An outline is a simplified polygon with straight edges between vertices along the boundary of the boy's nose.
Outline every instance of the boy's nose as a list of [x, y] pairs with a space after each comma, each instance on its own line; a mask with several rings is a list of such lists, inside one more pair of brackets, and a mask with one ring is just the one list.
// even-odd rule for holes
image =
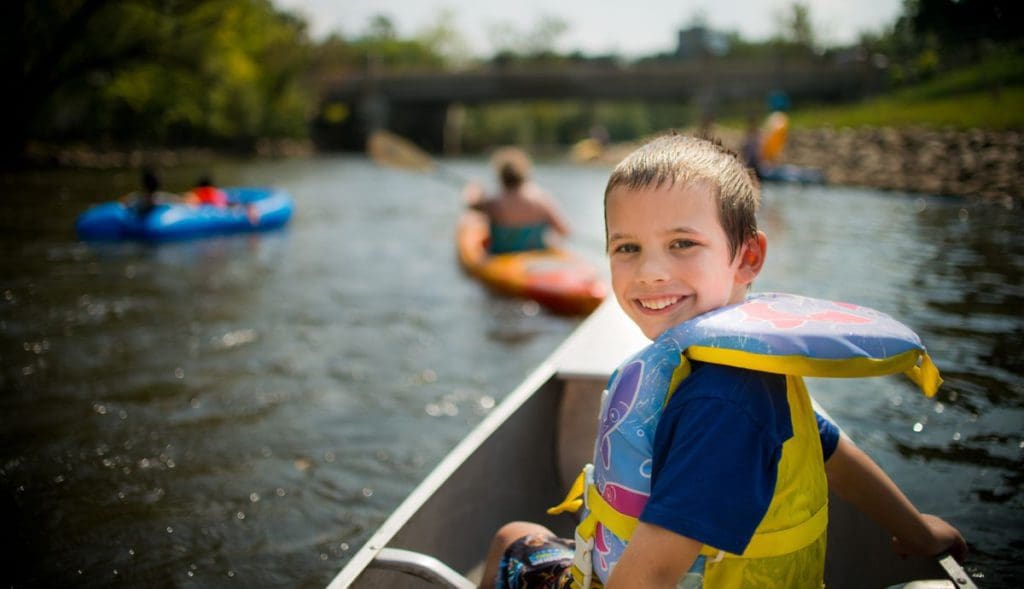
[[648, 254], [642, 256], [638, 270], [637, 279], [643, 283], [653, 283], [665, 281], [669, 278], [668, 265], [663, 256], [655, 254]]

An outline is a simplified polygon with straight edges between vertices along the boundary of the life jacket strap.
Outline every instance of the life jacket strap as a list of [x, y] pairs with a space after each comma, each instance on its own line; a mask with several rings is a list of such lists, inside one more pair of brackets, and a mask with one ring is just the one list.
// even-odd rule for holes
[[695, 361], [745, 368], [770, 373], [811, 377], [832, 377], [844, 378], [880, 376], [904, 372], [929, 398], [934, 395], [942, 381], [938, 371], [928, 354], [918, 349], [913, 349], [885, 358], [860, 357], [839, 359], [817, 358], [801, 355], [780, 356], [733, 349], [694, 345], [685, 350], [685, 356]]
[[596, 485], [588, 486], [586, 493], [587, 506], [590, 512], [580, 525], [581, 528], [588, 528], [592, 530], [600, 523], [618, 537], [624, 540], [630, 539], [638, 523], [638, 519], [621, 513], [614, 509], [598, 492]]
[[[594, 543], [594, 535], [597, 521], [592, 512], [575, 528], [575, 545], [573, 561], [570, 571], [573, 579], [572, 585], [573, 589], [603, 589], [603, 584], [593, 576], [592, 554]], [[586, 505], [590, 509], [588, 490], [595, 488], [593, 481], [593, 464], [586, 464], [570, 488], [564, 500], [559, 504], [546, 510], [548, 514], [555, 515], [566, 512], [575, 513], [582, 506]]]
[[765, 558], [781, 556], [801, 549], [818, 539], [827, 530], [828, 514], [827, 502], [810, 518], [791, 528], [770, 532], [755, 533], [747, 547], [741, 555], [731, 553], [706, 545], [702, 548], [700, 553], [717, 561], [723, 558]]
[[922, 355], [919, 363], [906, 371], [905, 373], [914, 383], [918, 385], [927, 397], [933, 397], [936, 393], [943, 380], [940, 376], [937, 368], [928, 354], [926, 353]]
[[599, 579], [594, 579], [593, 572], [592, 555], [594, 543], [593, 537], [583, 537], [578, 529], [575, 531], [575, 548], [573, 562], [571, 569], [573, 580], [572, 588], [577, 589], [591, 589], [604, 587]]
[[[785, 555], [805, 547], [818, 539], [827, 528], [828, 514], [827, 502], [816, 513], [796, 526], [778, 531], [755, 533], [742, 555], [732, 554], [707, 545], [702, 548], [701, 554], [715, 559], [728, 558], [765, 558]], [[587, 486], [586, 497], [589, 514], [578, 526], [578, 533], [584, 538], [591, 538], [598, 522], [618, 537], [627, 541], [631, 538], [639, 521], [638, 519], [618, 512], [603, 499], [595, 486]]]
[[603, 589], [603, 584], [599, 579], [595, 578], [591, 575], [584, 574], [580, 569], [573, 565], [571, 568], [571, 572], [573, 581], [571, 585], [572, 589]]
[[556, 515], [566, 512], [575, 513], [582, 506], [583, 502], [582, 498], [586, 479], [587, 467], [593, 468], [588, 464], [580, 473], [575, 480], [563, 501], [557, 505], [547, 509], [547, 514], [552, 515]]

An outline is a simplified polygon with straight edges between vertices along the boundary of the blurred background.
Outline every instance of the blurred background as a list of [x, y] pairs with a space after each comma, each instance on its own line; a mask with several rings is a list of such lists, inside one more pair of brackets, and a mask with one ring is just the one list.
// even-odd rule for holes
[[[498, 146], [516, 144], [535, 157], [535, 179], [556, 197], [574, 230], [565, 243], [606, 274], [601, 198], [610, 167], [643, 138], [670, 128], [713, 136], [738, 149], [774, 113], [786, 113], [778, 169], [816, 173], [765, 180], [762, 223], [772, 242], [770, 263], [756, 287], [858, 302], [895, 315], [921, 334], [947, 381], [938, 397], [926, 400], [902, 380], [815, 383], [811, 390], [842, 427], [884, 467], [922, 510], [940, 514], [959, 527], [972, 545], [968, 570], [980, 587], [1024, 584], [1024, 242], [1024, 44], [1020, 3], [1005, 0], [878, 0], [870, 2], [634, 2], [598, 10], [586, 2], [537, 3], [268, 0], [39, 0], [3, 4], [0, 33], [6, 92], [0, 160], [0, 491], [9, 537], [0, 582], [17, 587], [144, 585], [322, 587], [431, 468], [578, 325], [580, 318], [552, 315], [528, 301], [495, 296], [460, 272], [454, 250], [455, 222], [463, 209], [457, 177], [495, 183], [486, 157]], [[82, 242], [74, 231], [80, 212], [138, 189], [143, 166], [161, 170], [164, 189], [180, 193], [208, 174], [221, 186], [277, 186], [294, 197], [295, 216], [285, 230], [166, 243]], [[367, 137], [382, 128], [408, 139], [451, 176], [379, 167], [364, 153]]]
[[362, 150], [368, 132], [387, 127], [437, 154], [475, 153], [512, 142], [542, 153], [558, 153], [588, 137], [614, 143], [633, 141], [670, 127], [710, 130], [737, 148], [750, 118], [766, 115], [771, 94], [782, 96], [791, 122], [786, 162], [822, 169], [831, 182], [1017, 200], [1022, 120], [1020, 5], [1004, 0], [879, 0], [854, 7], [827, 2], [643, 3], [595, 12], [579, 1], [553, 7], [478, 2], [357, 4], [294, 0], [84, 1], [23, 3], [5, 7], [3, 65], [11, 103], [1, 139], [5, 166], [54, 163], [105, 167], [137, 164], [145, 158], [168, 162], [209, 157], [203, 150], [244, 155], [292, 155], [329, 150]]

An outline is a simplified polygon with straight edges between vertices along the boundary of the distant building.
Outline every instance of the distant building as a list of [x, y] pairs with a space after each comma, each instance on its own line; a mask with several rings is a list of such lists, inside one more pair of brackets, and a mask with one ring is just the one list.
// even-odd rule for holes
[[711, 30], [703, 25], [694, 25], [686, 29], [681, 29], [678, 33], [678, 38], [675, 56], [683, 60], [712, 56], [722, 56], [729, 52], [730, 44], [727, 34]]

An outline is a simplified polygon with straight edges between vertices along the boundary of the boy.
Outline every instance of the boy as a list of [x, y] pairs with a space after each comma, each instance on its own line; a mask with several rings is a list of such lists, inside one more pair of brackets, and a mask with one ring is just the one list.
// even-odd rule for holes
[[[707, 587], [822, 587], [825, 541], [823, 526], [784, 551], [772, 533], [791, 528], [805, 529], [826, 506], [828, 487], [855, 505], [892, 533], [896, 550], [910, 554], [937, 554], [947, 549], [960, 559], [967, 549], [958, 531], [940, 518], [919, 513], [895, 485], [865, 454], [839, 435], [836, 426], [813, 414], [805, 389], [791, 386], [786, 376], [693, 361], [691, 371], [664, 406], [654, 432], [650, 459], [631, 466], [649, 473], [650, 487], [628, 539], [603, 531], [587, 540], [596, 544], [576, 566], [577, 572], [609, 587], [673, 587], [695, 564]], [[756, 180], [735, 155], [714, 142], [671, 134], [654, 140], [627, 157], [612, 173], [605, 194], [606, 234], [614, 291], [621, 308], [653, 340], [666, 330], [706, 312], [743, 301], [766, 258], [767, 237], [755, 227], [759, 190]], [[515, 521], [498, 531], [488, 552], [482, 587], [565, 587], [570, 583], [574, 542], [559, 539], [539, 524]], [[770, 538], [753, 550], [755, 537]], [[615, 500], [626, 500], [626, 487]]]

